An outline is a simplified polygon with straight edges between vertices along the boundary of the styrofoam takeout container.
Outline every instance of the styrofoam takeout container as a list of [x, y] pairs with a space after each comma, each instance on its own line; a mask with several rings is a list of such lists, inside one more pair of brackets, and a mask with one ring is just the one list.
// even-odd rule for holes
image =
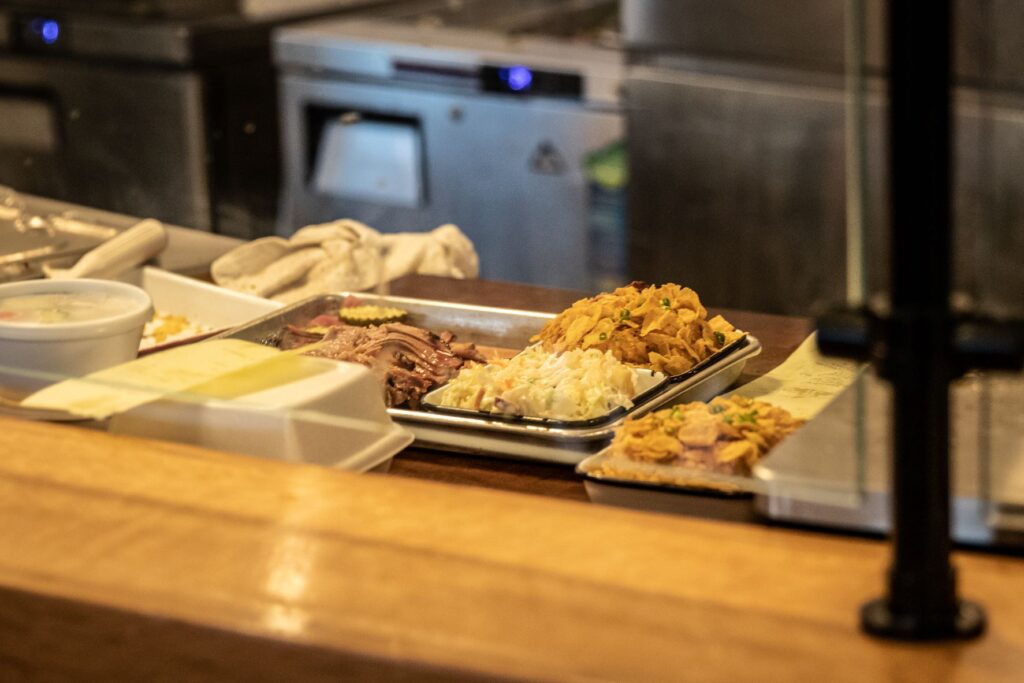
[[51, 379], [80, 376], [134, 359], [136, 355], [144, 326], [151, 316], [153, 309], [149, 295], [140, 288], [125, 283], [102, 280], [79, 279], [75, 280], [37, 280], [0, 285], [0, 298], [41, 294], [72, 293], [107, 293], [125, 298], [131, 303], [126, 309], [115, 314], [85, 321], [60, 323], [19, 324], [0, 322], [0, 363], [6, 383], [29, 384], [39, 381], [40, 372]]
[[413, 435], [393, 422], [387, 412], [379, 382], [366, 367], [356, 364], [316, 359], [328, 368], [325, 372], [229, 400], [176, 396], [149, 403], [111, 418], [110, 432], [178, 442], [260, 457], [321, 465], [362, 472], [371, 470], [386, 471], [394, 455], [413, 442]]
[[121, 281], [136, 285], [146, 291], [152, 299], [154, 309], [162, 313], [183, 316], [194, 324], [207, 328], [209, 332], [195, 336], [173, 338], [159, 344], [147, 344], [143, 338], [140, 350], [150, 352], [192, 341], [250, 322], [282, 307], [282, 303], [234, 291], [212, 284], [157, 268], [148, 266], [130, 272], [117, 278]]

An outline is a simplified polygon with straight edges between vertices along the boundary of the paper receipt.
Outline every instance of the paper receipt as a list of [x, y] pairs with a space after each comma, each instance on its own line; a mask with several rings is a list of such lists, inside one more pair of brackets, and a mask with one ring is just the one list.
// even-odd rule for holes
[[762, 400], [783, 408], [796, 417], [810, 419], [819, 413], [828, 403], [853, 382], [864, 366], [852, 361], [822, 356], [817, 350], [816, 333], [813, 333], [781, 364], [769, 373], [731, 392], [749, 398]]

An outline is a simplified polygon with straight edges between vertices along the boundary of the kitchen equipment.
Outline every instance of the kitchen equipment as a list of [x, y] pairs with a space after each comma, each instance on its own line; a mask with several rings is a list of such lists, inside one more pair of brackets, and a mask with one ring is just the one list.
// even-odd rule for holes
[[117, 234], [117, 230], [111, 226], [100, 225], [95, 222], [65, 221], [31, 208], [25, 197], [6, 187], [0, 187], [0, 282], [37, 277], [46, 261], [63, 261], [80, 255], [100, 245]]
[[[27, 221], [48, 226], [47, 230], [20, 230], [12, 218], [15, 213], [3, 204], [4, 192], [0, 187], [0, 258], [13, 257], [5, 265], [0, 263], [0, 282], [39, 278], [44, 277], [42, 266], [46, 263], [56, 266], [69, 266], [79, 256], [120, 232], [138, 223], [141, 218], [26, 194], [14, 193], [19, 212], [29, 217]], [[239, 239], [164, 223], [168, 239], [167, 247], [153, 260], [158, 267], [174, 272], [198, 276], [208, 276], [211, 261], [242, 244]], [[27, 253], [18, 240], [31, 237], [30, 246], [43, 251]], [[64, 240], [71, 237], [86, 239], [70, 248], [64, 245]]]
[[[629, 139], [631, 276], [651, 281], [681, 279], [721, 306], [801, 315], [845, 298], [846, 211], [862, 211], [867, 292], [882, 291], [887, 285], [886, 144], [885, 24], [883, 0], [774, 0], [624, 0], [622, 10], [623, 41], [631, 63], [625, 82]], [[1018, 68], [1024, 55], [1017, 29], [1024, 20], [1024, 3], [989, 0], [955, 0], [954, 179], [955, 287], [970, 293], [979, 308], [1008, 313], [1022, 310], [1024, 241], [1016, 206], [1024, 202], [1024, 184], [1018, 171], [1024, 160], [1024, 73]], [[846, 74], [859, 72], [857, 63], [846, 64], [850, 7], [863, 6], [864, 149], [854, 149], [845, 135], [850, 116]], [[863, 189], [846, 199], [852, 154], [862, 160]]]
[[42, 265], [44, 274], [51, 279], [70, 279], [88, 277], [101, 277], [112, 276], [130, 270], [158, 254], [166, 247], [168, 239], [167, 232], [159, 221], [147, 219], [127, 229], [86, 254], [70, 268], [59, 268], [46, 264]]
[[91, 3], [62, 0], [0, 0], [0, 161], [0, 181], [22, 191], [207, 230], [247, 237], [269, 233], [276, 213], [279, 171], [276, 83], [268, 55], [270, 29], [290, 21], [389, 4], [395, 0], [106, 0]]
[[[748, 335], [729, 351], [688, 373], [661, 384], [633, 409], [613, 415], [611, 419], [591, 421], [582, 426], [551, 421], [465, 415], [467, 411], [388, 408], [389, 414], [408, 428], [422, 445], [448, 450], [542, 460], [572, 465], [605, 446], [616, 427], [629, 416], [638, 416], [671, 402], [705, 400], [722, 392], [735, 382], [749, 358], [760, 354], [761, 344], [756, 338]], [[368, 305], [384, 305], [398, 307], [410, 313], [404, 322], [436, 332], [451, 331], [458, 341], [518, 351], [528, 344], [531, 336], [553, 318], [552, 314], [460, 304], [392, 296], [384, 297], [359, 293], [358, 298]], [[276, 346], [286, 325], [304, 326], [317, 315], [336, 312], [349, 293], [319, 296], [298, 303], [225, 333], [221, 337], [246, 340]]]
[[425, 230], [444, 223], [455, 223], [471, 238], [480, 255], [482, 277], [590, 289], [595, 279], [587, 264], [590, 245], [587, 156], [618, 141], [624, 133], [619, 88], [623, 70], [622, 55], [616, 46], [617, 4], [611, 0], [496, 2], [472, 0], [457, 3], [423, 0], [380, 11], [373, 18], [322, 20], [283, 28], [274, 35], [275, 60], [281, 71], [285, 187], [278, 230], [283, 235], [309, 224], [350, 216], [383, 231]]

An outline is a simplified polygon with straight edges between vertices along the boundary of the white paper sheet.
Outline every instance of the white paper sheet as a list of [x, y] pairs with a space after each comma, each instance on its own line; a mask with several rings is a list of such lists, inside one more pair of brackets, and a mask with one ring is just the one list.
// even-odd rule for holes
[[813, 333], [781, 364], [769, 373], [739, 388], [732, 393], [765, 401], [786, 409], [794, 416], [809, 419], [816, 415], [844, 389], [850, 386], [865, 366], [852, 361], [826, 357], [817, 351], [816, 333]]

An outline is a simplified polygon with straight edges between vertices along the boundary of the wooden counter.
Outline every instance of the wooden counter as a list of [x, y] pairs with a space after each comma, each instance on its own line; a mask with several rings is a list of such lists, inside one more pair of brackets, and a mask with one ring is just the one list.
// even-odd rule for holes
[[[836, 681], [1020, 681], [1024, 664], [1024, 561], [965, 553], [957, 556], [964, 592], [988, 606], [992, 629], [984, 639], [967, 644], [900, 645], [870, 640], [856, 630], [856, 607], [880, 591], [888, 550], [883, 543], [786, 530], [637, 513], [547, 497], [281, 463], [61, 426], [0, 420], [0, 680], [132, 680], [165, 681], [492, 680], [499, 677], [551, 680]], [[485, 486], [526, 487], [527, 480], [479, 481], [464, 472], [459, 477]], [[395, 463], [409, 475], [421, 454]]]

